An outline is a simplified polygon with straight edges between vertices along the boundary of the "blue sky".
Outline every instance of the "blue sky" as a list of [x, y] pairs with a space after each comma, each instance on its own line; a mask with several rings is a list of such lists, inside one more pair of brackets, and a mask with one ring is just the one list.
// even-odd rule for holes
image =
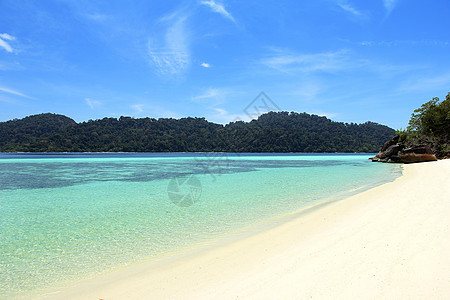
[[353, 122], [375, 121], [396, 128], [405, 127], [413, 110], [436, 95], [443, 99], [450, 89], [450, 2], [446, 0], [383, 0], [359, 1], [353, 0], [265, 1], [261, 0], [121, 1], [72, 0], [41, 1], [1, 0], [0, 5], [0, 121], [46, 112], [65, 114], [79, 121], [124, 115], [136, 117], [172, 117], [199, 116], [215, 122], [226, 123], [240, 117], [244, 119], [243, 109], [263, 90], [282, 110], [313, 113], [326, 116], [336, 121]]

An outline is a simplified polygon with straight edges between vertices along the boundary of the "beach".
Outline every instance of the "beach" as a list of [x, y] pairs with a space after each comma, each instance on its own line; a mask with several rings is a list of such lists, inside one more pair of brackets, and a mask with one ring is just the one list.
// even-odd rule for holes
[[77, 283], [70, 287], [46, 293], [39, 298], [46, 299], [223, 299], [306, 299], [445, 299], [450, 297], [450, 213], [450, 159], [436, 162], [404, 165], [404, 173], [398, 179], [347, 198], [318, 208], [256, 233], [206, 246], [196, 250], [141, 263], [85, 281]]

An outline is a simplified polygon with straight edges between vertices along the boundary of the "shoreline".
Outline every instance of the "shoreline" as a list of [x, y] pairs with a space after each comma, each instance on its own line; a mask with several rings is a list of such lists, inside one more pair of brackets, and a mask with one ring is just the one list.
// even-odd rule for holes
[[72, 287], [116, 273], [124, 270], [132, 269], [139, 265], [149, 268], [178, 260], [189, 256], [198, 255], [212, 249], [226, 245], [261, 233], [268, 230], [271, 230], [285, 223], [301, 217], [339, 201], [342, 201], [352, 196], [396, 180], [402, 176], [401, 166], [399, 166], [400, 173], [396, 178], [389, 180], [384, 180], [384, 182], [372, 183], [349, 190], [339, 192], [331, 196], [322, 199], [307, 206], [299, 208], [297, 210], [276, 215], [263, 219], [251, 224], [248, 224], [243, 227], [184, 247], [154, 256], [149, 256], [124, 266], [120, 266], [112, 270], [106, 271], [86, 278], [68, 281], [63, 281], [58, 285], [30, 291], [23, 294], [17, 295], [13, 298], [23, 299], [27, 298], [39, 298], [43, 297], [43, 299], [61, 291], [65, 291]]
[[368, 154], [372, 155], [378, 153], [374, 152], [223, 152], [219, 151], [199, 152], [1, 152], [0, 150], [0, 154], [38, 154], [36, 155], [43, 154], [171, 154], [169, 153], [178, 154], [205, 154], [216, 153], [239, 154], [256, 154], [260, 155], [273, 154], [315, 154], [319, 155], [328, 154], [350, 154], [348, 155], [361, 154], [363, 155]]
[[[90, 299], [155, 298], [234, 298], [238, 297], [277, 298], [303, 298], [310, 297], [347, 298], [352, 297], [381, 298], [436, 298], [450, 295], [450, 259], [444, 260], [450, 250], [450, 245], [445, 238], [449, 236], [450, 221], [445, 219], [450, 211], [450, 205], [443, 200], [450, 195], [447, 179], [450, 174], [450, 161], [443, 160], [438, 162], [404, 165], [404, 174], [395, 180], [356, 194], [342, 200], [319, 204], [311, 208], [306, 208], [273, 226], [258, 232], [247, 233], [237, 239], [225, 239], [213, 245], [152, 261], [144, 262], [76, 284], [71, 287], [41, 295], [43, 299], [78, 298]], [[432, 248], [429, 239], [443, 244]], [[417, 243], [408, 240], [411, 234], [417, 239]], [[413, 259], [418, 255], [420, 264]], [[436, 188], [430, 191], [423, 187]], [[424, 200], [434, 202], [425, 204]], [[402, 214], [403, 209], [409, 213]]]

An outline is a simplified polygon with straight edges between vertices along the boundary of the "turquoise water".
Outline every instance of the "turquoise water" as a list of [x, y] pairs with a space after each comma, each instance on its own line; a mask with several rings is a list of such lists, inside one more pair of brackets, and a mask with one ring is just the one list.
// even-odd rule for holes
[[342, 195], [359, 188], [368, 188], [394, 179], [402, 173], [398, 165], [372, 163], [367, 159], [370, 155], [329, 154], [325, 155], [291, 154], [238, 155], [234, 154], [84, 154], [34, 155], [0, 154], [0, 298], [24, 295], [29, 292], [86, 278], [151, 257], [193, 246], [271, 217], [291, 212], [320, 202], [332, 196]]

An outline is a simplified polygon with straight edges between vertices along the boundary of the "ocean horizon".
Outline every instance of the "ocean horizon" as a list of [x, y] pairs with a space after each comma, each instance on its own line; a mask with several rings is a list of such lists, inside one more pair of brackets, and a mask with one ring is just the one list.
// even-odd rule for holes
[[195, 247], [252, 225], [328, 201], [340, 200], [353, 193], [392, 181], [401, 175], [401, 166], [394, 164], [374, 164], [367, 159], [373, 154], [251, 153], [219, 153], [0, 153], [0, 298], [21, 297], [33, 292], [68, 284], [162, 255]]

